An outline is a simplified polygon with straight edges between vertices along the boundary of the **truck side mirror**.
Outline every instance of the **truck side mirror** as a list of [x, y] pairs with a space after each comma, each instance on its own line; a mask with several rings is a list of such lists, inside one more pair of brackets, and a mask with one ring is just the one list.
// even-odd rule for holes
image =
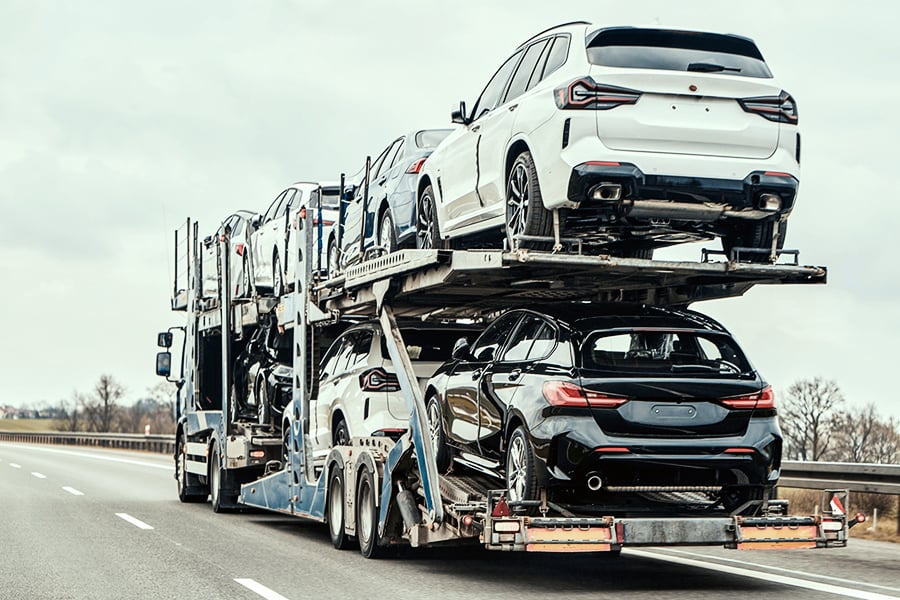
[[156, 375], [168, 378], [171, 373], [171, 353], [167, 351], [157, 353], [156, 362]]
[[458, 124], [467, 125], [471, 122], [466, 113], [466, 105], [464, 101], [460, 101], [458, 109], [451, 112], [451, 121]]
[[158, 347], [166, 348], [170, 348], [173, 343], [173, 334], [170, 332], [162, 332], [158, 334]]

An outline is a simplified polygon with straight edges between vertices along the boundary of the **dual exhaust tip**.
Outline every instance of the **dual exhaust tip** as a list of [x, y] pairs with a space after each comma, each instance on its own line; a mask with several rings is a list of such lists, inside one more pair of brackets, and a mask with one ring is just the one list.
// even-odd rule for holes
[[587, 487], [590, 491], [595, 492], [599, 491], [603, 485], [603, 481], [601, 477], [595, 473], [591, 473], [587, 478]]
[[614, 202], [621, 200], [623, 196], [623, 186], [620, 184], [608, 182], [602, 182], [590, 188], [589, 195], [590, 198], [597, 201]]

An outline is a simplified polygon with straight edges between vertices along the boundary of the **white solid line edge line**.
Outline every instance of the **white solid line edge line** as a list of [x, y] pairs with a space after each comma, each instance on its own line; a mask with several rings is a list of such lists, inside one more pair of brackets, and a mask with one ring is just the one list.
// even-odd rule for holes
[[153, 527], [126, 513], [115, 513], [118, 517], [124, 520], [141, 529], [148, 530], [154, 529]]
[[41, 479], [45, 479], [48, 477], [47, 476], [41, 473], [37, 472], [31, 472], [32, 475], [37, 478]]
[[771, 573], [712, 563], [642, 550], [626, 550], [628, 555], [665, 561], [715, 571], [763, 580], [768, 582], [775, 583], [838, 595], [866, 600], [897, 600], [897, 596], [892, 596], [813, 581], [788, 577]]
[[789, 573], [805, 577], [810, 577], [843, 583], [881, 589], [896, 592], [900, 592], [900, 588], [858, 581], [842, 578], [814, 573], [809, 573], [761, 563], [756, 563], [724, 557], [707, 555], [700, 553], [671, 548], [667, 548], [666, 552], [674, 553], [689, 556], [699, 557], [705, 559], [746, 565], [763, 569], [769, 569], [781, 572]]
[[73, 495], [78, 496], [82, 496], [85, 494], [84, 493], [72, 487], [68, 486], [63, 486], [62, 489]]
[[246, 578], [236, 578], [234, 581], [247, 588], [268, 600], [287, 600], [287, 598], [268, 588], [252, 579]]
[[22, 466], [16, 463], [9, 463], [9, 466], [13, 468], [20, 469], [21, 467]]

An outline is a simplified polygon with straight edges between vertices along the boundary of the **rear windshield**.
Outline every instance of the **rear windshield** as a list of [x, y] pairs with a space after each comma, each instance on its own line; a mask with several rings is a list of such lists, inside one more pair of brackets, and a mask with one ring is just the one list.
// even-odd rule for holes
[[435, 130], [423, 130], [416, 133], [415, 138], [415, 143], [418, 148], [426, 149], [429, 148], [434, 148], [449, 135], [453, 131], [450, 129], [439, 129]]
[[714, 332], [691, 330], [639, 329], [618, 329], [592, 332], [585, 339], [580, 352], [581, 365], [584, 369], [602, 372], [606, 375], [643, 375], [685, 377], [734, 377], [752, 373], [752, 368], [740, 349], [729, 335]]
[[322, 200], [321, 204], [323, 208], [328, 208], [338, 210], [340, 202], [340, 187], [330, 187], [322, 187]]
[[715, 73], [760, 78], [772, 78], [771, 73], [756, 45], [750, 40], [736, 36], [707, 33], [646, 29], [622, 28], [597, 31], [588, 37], [587, 46], [588, 59], [591, 64], [612, 67]]

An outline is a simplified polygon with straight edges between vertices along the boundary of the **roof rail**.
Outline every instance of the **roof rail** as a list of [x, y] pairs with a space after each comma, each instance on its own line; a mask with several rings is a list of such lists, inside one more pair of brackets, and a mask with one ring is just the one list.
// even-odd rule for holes
[[543, 35], [555, 29], [562, 27], [582, 24], [586, 25], [590, 25], [591, 23], [587, 21], [572, 21], [553, 26], [542, 31], [534, 35], [518, 46], [516, 49], [517, 50]]

